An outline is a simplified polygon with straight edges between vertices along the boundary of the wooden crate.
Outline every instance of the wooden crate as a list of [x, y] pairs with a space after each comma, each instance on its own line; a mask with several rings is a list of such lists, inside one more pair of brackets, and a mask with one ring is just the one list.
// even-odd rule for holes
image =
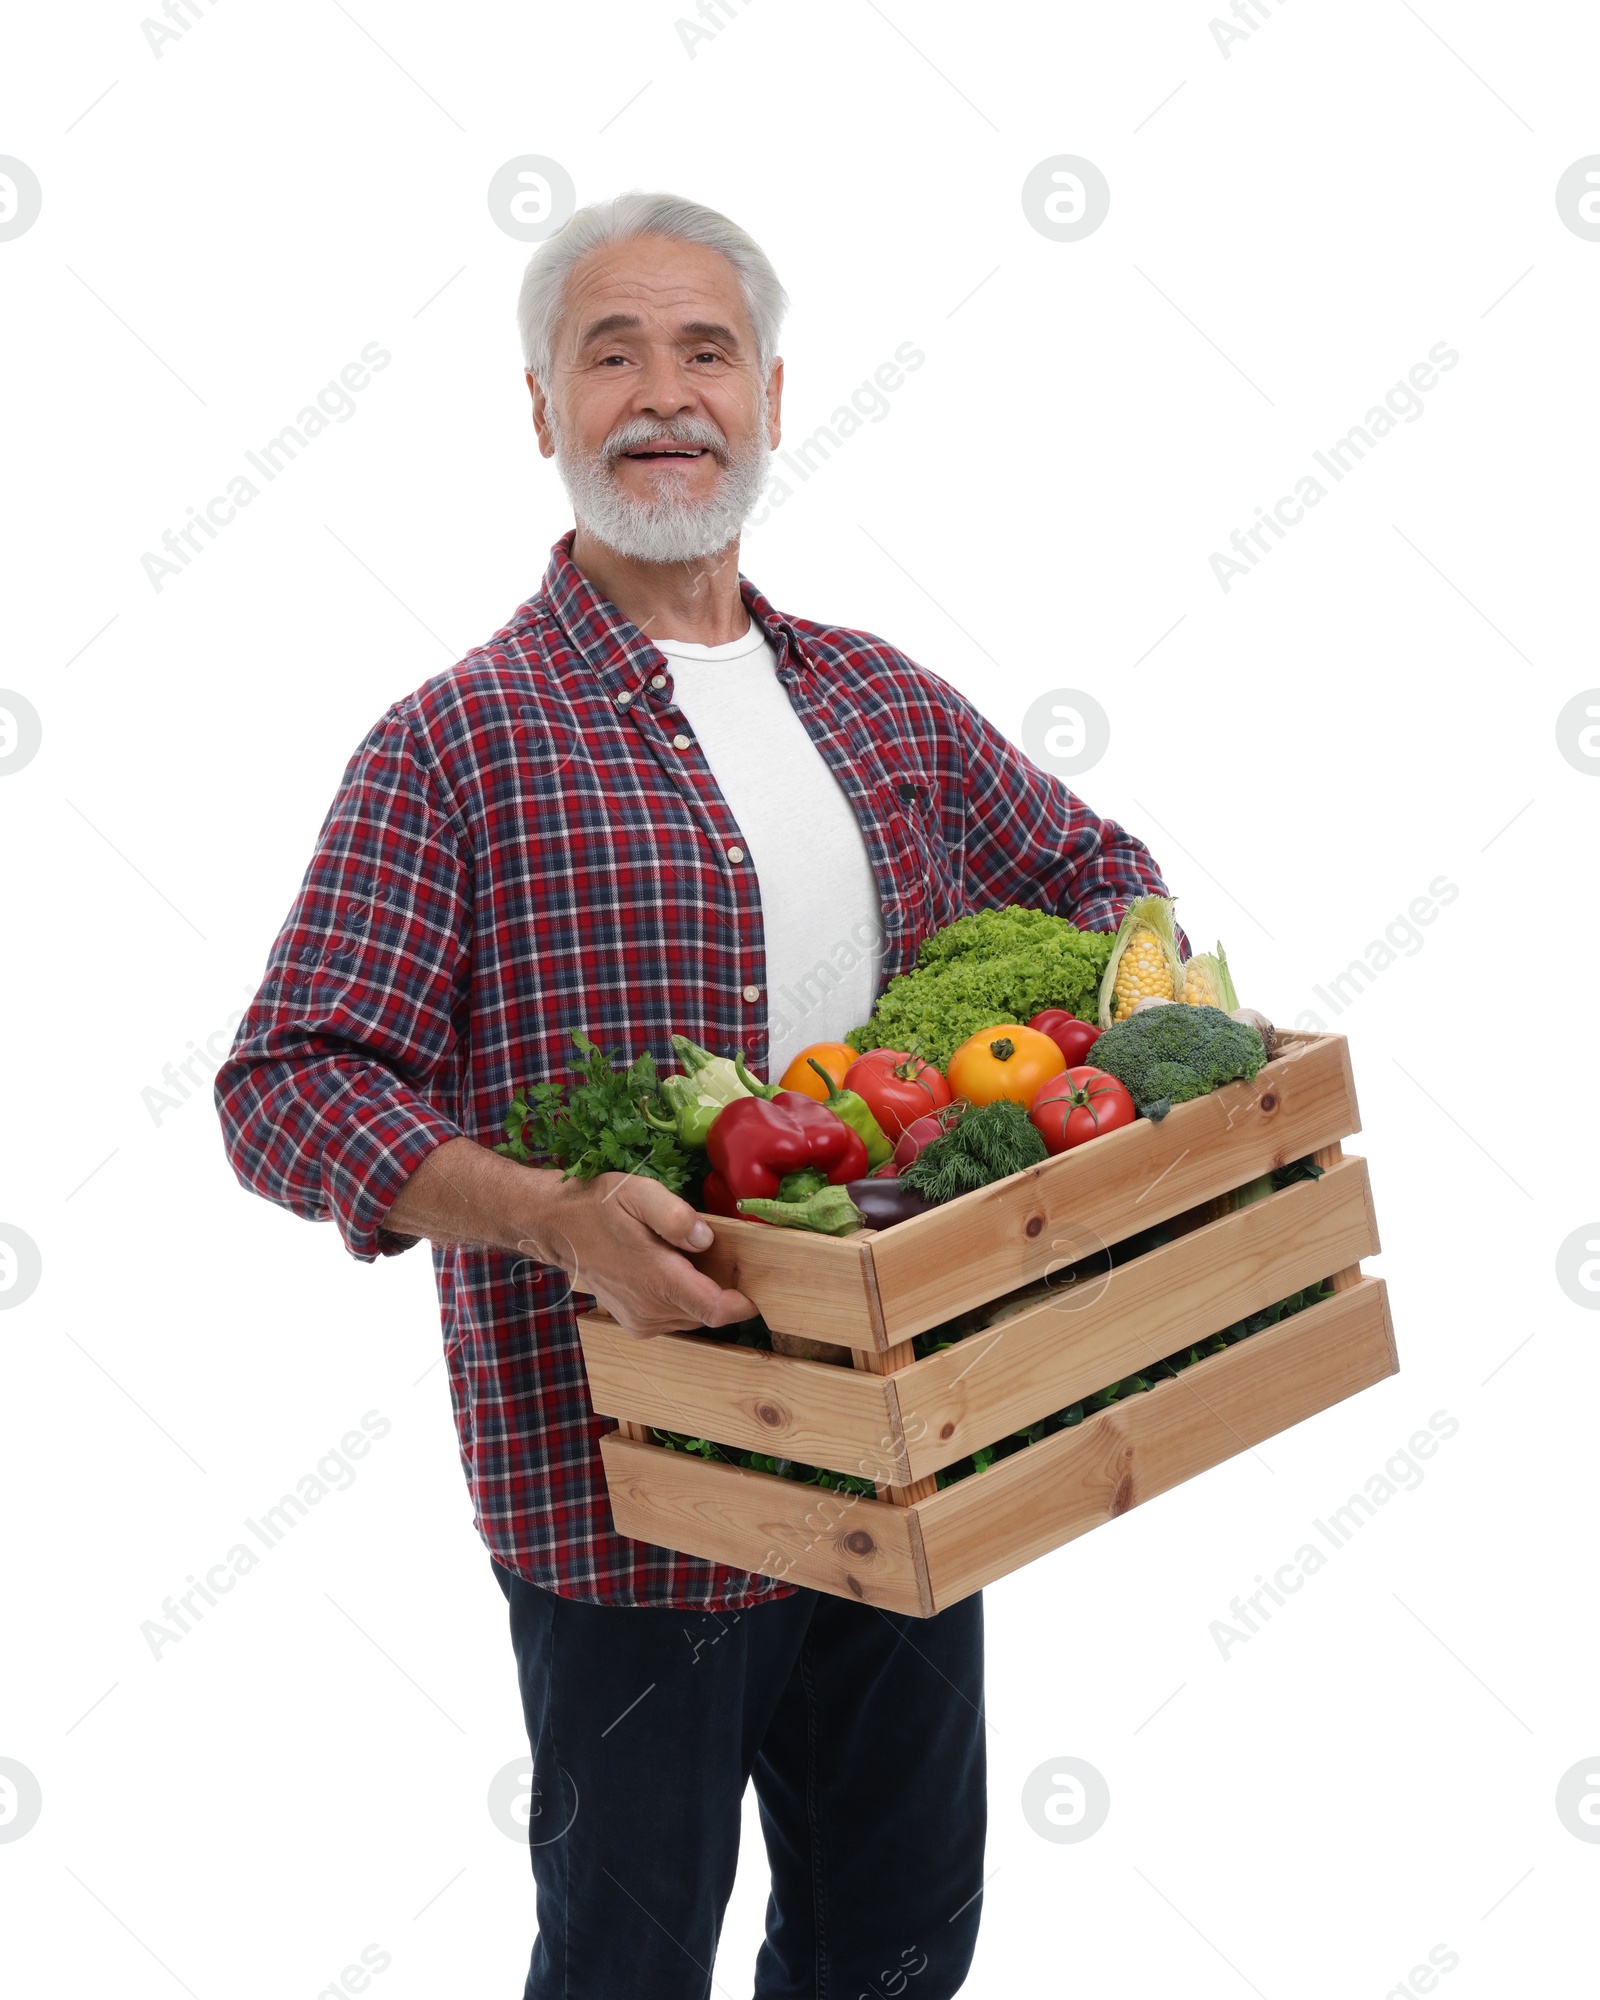
[[712, 1218], [716, 1242], [693, 1259], [700, 1269], [751, 1298], [770, 1328], [881, 1353], [946, 1319], [1194, 1207], [1210, 1197], [1360, 1130], [1346, 1038], [1288, 1033], [1283, 1051], [1251, 1084], [1237, 1084], [1176, 1108], [1159, 1122], [1144, 1120], [890, 1229], [831, 1240], [742, 1219]]
[[[1379, 1246], [1365, 1162], [1339, 1146], [1360, 1124], [1344, 1038], [1293, 1034], [1257, 1078], [1130, 1127], [894, 1228], [835, 1240], [714, 1217], [717, 1242], [694, 1261], [752, 1299], [773, 1331], [826, 1339], [846, 1366], [742, 1347], [695, 1333], [635, 1341], [599, 1311], [578, 1320], [594, 1407], [620, 1424], [600, 1441], [618, 1533], [924, 1617], [1085, 1531], [1396, 1371], [1397, 1363], [1384, 1286], [1358, 1268]], [[939, 1469], [1318, 1280], [1332, 1277], [1335, 1296], [938, 1491]], [[872, 1479], [877, 1497], [846, 1494], [669, 1450], [649, 1438], [650, 1425]], [[912, 1335], [1073, 1266], [1079, 1274], [996, 1326], [917, 1360]], [[1326, 1171], [1208, 1222], [1202, 1204], [1307, 1154]], [[1177, 1217], [1174, 1240], [1108, 1268], [1107, 1247]]]

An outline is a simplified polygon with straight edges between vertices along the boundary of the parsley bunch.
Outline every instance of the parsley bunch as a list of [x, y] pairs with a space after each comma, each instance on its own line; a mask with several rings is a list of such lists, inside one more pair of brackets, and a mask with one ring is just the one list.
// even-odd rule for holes
[[640, 1111], [643, 1100], [660, 1116], [667, 1116], [654, 1060], [647, 1050], [623, 1069], [621, 1050], [611, 1059], [581, 1030], [568, 1029], [580, 1054], [568, 1064], [579, 1075], [576, 1083], [537, 1083], [515, 1096], [505, 1123], [507, 1140], [492, 1150], [523, 1163], [546, 1161], [563, 1168], [563, 1178], [591, 1179], [609, 1171], [632, 1173], [659, 1180], [673, 1192], [680, 1192], [691, 1177], [691, 1161], [671, 1132], [652, 1128]]

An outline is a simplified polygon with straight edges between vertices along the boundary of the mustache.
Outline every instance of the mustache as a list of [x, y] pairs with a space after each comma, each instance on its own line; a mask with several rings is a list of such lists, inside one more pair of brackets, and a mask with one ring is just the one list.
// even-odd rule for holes
[[608, 462], [631, 451], [666, 444], [705, 448], [726, 464], [729, 449], [727, 439], [717, 426], [702, 418], [684, 416], [666, 423], [641, 417], [627, 420], [610, 434], [601, 448], [600, 456]]

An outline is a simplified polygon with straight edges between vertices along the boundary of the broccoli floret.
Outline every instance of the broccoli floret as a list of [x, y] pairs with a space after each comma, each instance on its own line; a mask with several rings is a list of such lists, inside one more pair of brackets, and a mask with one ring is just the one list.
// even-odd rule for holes
[[1126, 1084], [1141, 1115], [1154, 1119], [1163, 1118], [1172, 1105], [1204, 1095], [1233, 1080], [1252, 1080], [1266, 1061], [1265, 1045], [1258, 1029], [1235, 1021], [1217, 1007], [1173, 1004], [1146, 1009], [1107, 1029], [1095, 1042], [1088, 1060]]

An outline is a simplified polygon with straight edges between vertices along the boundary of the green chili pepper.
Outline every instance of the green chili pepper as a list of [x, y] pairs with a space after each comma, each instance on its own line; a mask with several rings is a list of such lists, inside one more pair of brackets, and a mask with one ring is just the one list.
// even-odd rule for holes
[[822, 1102], [861, 1137], [867, 1148], [869, 1172], [890, 1159], [894, 1151], [893, 1143], [887, 1138], [866, 1101], [857, 1093], [834, 1084], [832, 1078], [815, 1057], [810, 1057], [809, 1064], [829, 1087], [829, 1096]]
[[735, 1204], [739, 1214], [763, 1221], [840, 1237], [862, 1227], [862, 1215], [843, 1184], [825, 1186], [801, 1201], [750, 1197], [739, 1199]]

